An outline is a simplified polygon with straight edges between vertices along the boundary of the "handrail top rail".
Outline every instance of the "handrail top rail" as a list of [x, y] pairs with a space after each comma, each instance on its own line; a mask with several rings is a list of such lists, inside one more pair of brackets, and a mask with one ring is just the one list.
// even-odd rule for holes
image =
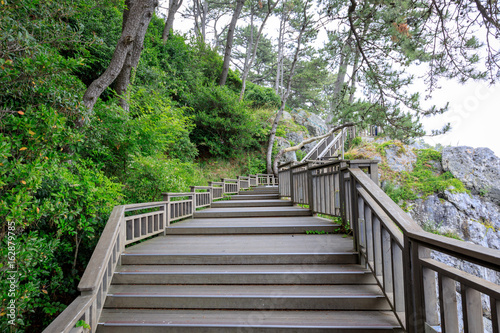
[[141, 203], [133, 204], [123, 205], [125, 212], [135, 211], [136, 210], [153, 208], [160, 207], [164, 206], [166, 203], [166, 201], [157, 201], [159, 202], [155, 202]]
[[238, 182], [238, 179], [222, 178], [221, 177], [222, 182]]
[[291, 164], [296, 163], [296, 161], [289, 161], [287, 162], [278, 164], [278, 168], [286, 167], [287, 166]]
[[309, 170], [314, 170], [326, 167], [333, 166], [340, 163], [350, 161], [348, 160], [336, 159], [336, 160], [323, 163], [323, 164], [314, 165], [309, 167]]
[[112, 241], [120, 232], [120, 223], [125, 211], [125, 205], [115, 206], [107, 222], [89, 262], [78, 285], [78, 290], [82, 292], [89, 292], [93, 293], [97, 292], [98, 287], [104, 273], [107, 265], [107, 259], [111, 254], [112, 249], [109, 245]]
[[222, 182], [211, 181], [210, 180], [209, 185], [213, 187], [213, 185], [222, 186], [223, 186], [224, 183]]
[[366, 165], [377, 164], [381, 162], [379, 160], [369, 159], [356, 159], [352, 160], [348, 160], [353, 164], [368, 164]]
[[212, 189], [212, 186], [190, 186], [191, 191], [192, 190], [195, 189], [208, 190]]
[[162, 193], [163, 196], [166, 196], [174, 198], [174, 197], [178, 197], [193, 196], [194, 194], [194, 192], [165, 192], [167, 193]]
[[451, 255], [470, 262], [478, 264], [485, 267], [491, 268], [500, 272], [500, 250], [485, 247], [480, 245], [443, 236], [427, 232], [423, 230], [419, 232], [409, 232], [408, 237], [421, 243], [426, 247]]

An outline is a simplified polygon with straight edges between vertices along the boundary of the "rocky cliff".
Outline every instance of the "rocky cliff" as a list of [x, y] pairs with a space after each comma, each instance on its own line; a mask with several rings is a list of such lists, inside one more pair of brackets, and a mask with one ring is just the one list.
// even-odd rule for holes
[[[395, 201], [407, 211], [409, 215], [427, 231], [500, 250], [500, 160], [489, 148], [455, 147], [445, 147], [441, 153], [424, 147], [418, 144], [406, 145], [399, 142], [380, 140], [365, 144], [351, 150], [347, 155], [353, 158], [374, 158], [380, 160], [380, 172], [381, 186]], [[442, 262], [500, 285], [500, 275], [488, 269], [449, 257], [441, 253], [434, 252], [433, 257]], [[489, 301], [483, 298], [485, 332], [492, 332], [491, 323], [488, 318], [491, 312]], [[462, 302], [458, 293], [458, 302]]]

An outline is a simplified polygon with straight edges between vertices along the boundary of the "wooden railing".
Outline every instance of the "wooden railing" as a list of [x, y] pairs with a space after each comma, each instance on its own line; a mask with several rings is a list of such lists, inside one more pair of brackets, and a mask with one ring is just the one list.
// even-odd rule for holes
[[[308, 204], [313, 212], [342, 217], [343, 222], [352, 228], [354, 246], [360, 256], [360, 262], [371, 270], [402, 326], [408, 332], [414, 333], [429, 332], [460, 332], [459, 327], [463, 326], [463, 332], [484, 332], [483, 323], [483, 303], [489, 303], [493, 332], [500, 333], [500, 286], [433, 259], [433, 255], [439, 253], [447, 255], [453, 260], [459, 260], [492, 270], [492, 275], [500, 274], [500, 251], [426, 232], [378, 187], [378, 170], [376, 162], [359, 160], [355, 161], [311, 161], [295, 165], [288, 163], [279, 166], [280, 195], [288, 197], [295, 203]], [[458, 308], [458, 299], [460, 297], [462, 306]], [[463, 317], [462, 323], [458, 320]]]
[[336, 135], [333, 133], [329, 136], [320, 140], [316, 145], [300, 162], [305, 162], [308, 160], [319, 160], [325, 157], [332, 157], [340, 151], [343, 159], [344, 143], [346, 139], [349, 132], [349, 128], [344, 128]]
[[257, 175], [233, 179], [224, 179], [220, 182], [212, 182], [207, 186], [190, 186], [191, 192], [181, 193], [163, 193], [163, 201], [157, 202], [115, 206], [112, 212], [78, 286], [81, 294], [42, 332], [47, 333], [74, 333], [87, 331], [82, 327], [74, 327], [80, 320], [91, 326], [91, 333], [96, 331], [98, 322], [111, 281], [116, 268], [120, 261], [120, 255], [125, 251], [125, 246], [156, 235], [165, 233], [171, 222], [193, 216], [197, 209], [210, 206], [214, 200], [221, 199], [226, 195], [238, 193], [239, 189], [246, 189], [258, 184], [265, 185], [277, 185], [277, 179], [272, 175]]

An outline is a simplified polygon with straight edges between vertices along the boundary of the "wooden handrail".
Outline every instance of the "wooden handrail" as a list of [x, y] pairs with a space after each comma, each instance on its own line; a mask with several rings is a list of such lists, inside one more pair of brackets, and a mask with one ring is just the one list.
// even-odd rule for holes
[[[75, 326], [78, 321], [83, 320], [91, 326], [91, 332], [95, 332], [97, 328], [99, 317], [103, 307], [107, 291], [116, 267], [124, 250], [127, 245], [160, 233], [164, 233], [171, 221], [191, 216], [197, 208], [210, 206], [212, 201], [223, 197], [226, 192], [225, 187], [230, 186], [232, 193], [239, 190], [241, 182], [246, 182], [246, 188], [258, 185], [256, 181], [252, 182], [252, 176], [235, 179], [225, 179], [221, 182], [209, 182], [209, 186], [190, 186], [192, 192], [174, 193], [163, 193], [164, 201], [115, 206], [111, 214], [78, 286], [81, 296], [77, 297], [43, 332], [48, 333], [64, 333], [75, 332]], [[125, 216], [126, 212], [144, 210], [158, 208], [154, 211], [129, 216]], [[175, 201], [170, 199], [187, 197], [187, 199]], [[205, 190], [208, 192], [196, 192], [196, 190]], [[211, 195], [217, 191], [217, 196]]]
[[312, 161], [289, 165], [279, 169], [280, 184], [279, 189], [281, 196], [289, 196], [294, 204], [307, 203], [313, 212], [342, 217], [344, 223], [353, 229], [353, 245], [360, 255], [360, 262], [373, 272], [376, 280], [403, 328], [409, 333], [432, 332], [436, 331], [432, 327], [441, 326], [442, 331], [453, 332], [458, 330], [457, 293], [456, 283], [460, 284], [463, 308], [464, 326], [470, 332], [483, 332], [483, 323], [481, 294], [489, 296], [491, 307], [491, 318], [495, 333], [500, 331], [500, 286], [431, 258], [431, 251], [436, 251], [467, 262], [491, 269], [500, 275], [500, 251], [424, 231], [415, 221], [387, 196], [378, 185], [378, 169], [376, 161], [366, 160], [336, 161], [319, 163]]
[[125, 206], [116, 206], [113, 210], [103, 231], [85, 271], [79, 283], [78, 288], [79, 291], [83, 292], [83, 296], [87, 294], [86, 292], [94, 292], [98, 289], [105, 271], [104, 269], [107, 265], [108, 261], [113, 249], [108, 246], [119, 234], [121, 230], [121, 223], [125, 210]]

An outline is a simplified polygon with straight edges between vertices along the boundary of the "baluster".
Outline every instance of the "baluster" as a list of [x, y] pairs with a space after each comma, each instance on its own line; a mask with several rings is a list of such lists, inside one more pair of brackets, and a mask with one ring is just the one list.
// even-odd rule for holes
[[390, 233], [384, 228], [382, 228], [382, 254], [383, 258], [382, 262], [383, 268], [383, 280], [384, 284], [383, 285], [385, 290], [387, 294], [392, 295], [392, 299], [388, 300], [394, 305], [393, 285], [392, 266], [392, 254], [391, 247], [393, 242]]
[[445, 276], [438, 274], [439, 290], [439, 297], [440, 309], [441, 321], [442, 333], [450, 333], [459, 332], [458, 314], [457, 305], [456, 284], [454, 280]]
[[392, 259], [393, 283], [394, 291], [393, 291], [395, 303], [394, 304], [396, 312], [400, 318], [404, 321], [405, 306], [404, 285], [404, 281], [403, 256], [402, 251], [396, 243], [392, 241]]
[[373, 218], [373, 230], [372, 228], [373, 235], [374, 257], [374, 271], [376, 276], [380, 279], [382, 276], [382, 244], [381, 225], [380, 221], [375, 215]]
[[[425, 317], [425, 321], [428, 325], [433, 326], [438, 326], [439, 324], [438, 309], [437, 305], [438, 301], [436, 293], [436, 272], [428, 268], [422, 267], [422, 279], [424, 299]], [[419, 258], [426, 259], [431, 257], [429, 249], [419, 246]]]
[[499, 319], [500, 317], [500, 302], [497, 300], [492, 296], [490, 296], [491, 315], [492, 319], [492, 323], [493, 333], [499, 333], [500, 331]]
[[481, 294], [480, 292], [465, 285], [461, 284], [462, 302], [464, 324], [464, 328], [465, 332], [473, 333], [478, 332], [484, 332], [482, 311]]
[[372, 217], [372, 213], [370, 207], [367, 205], [365, 205], [364, 210], [364, 217], [366, 228], [366, 250], [367, 254], [368, 262], [373, 268], [374, 253], [373, 252], [373, 241], [374, 237], [373, 230]]

